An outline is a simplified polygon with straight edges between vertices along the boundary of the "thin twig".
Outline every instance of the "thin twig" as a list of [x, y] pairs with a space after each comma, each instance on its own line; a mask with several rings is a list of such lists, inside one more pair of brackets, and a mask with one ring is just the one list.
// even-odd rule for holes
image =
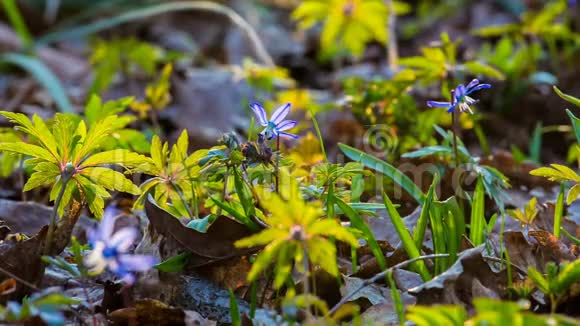
[[[504, 264], [506, 261], [500, 258], [491, 256], [486, 256], [482, 255], [482, 258], [487, 260], [496, 262]], [[518, 271], [524, 275], [527, 275], [527, 271], [523, 268], [513, 263], [510, 263], [511, 266], [516, 268]]]
[[271, 67], [275, 66], [274, 61], [266, 49], [263, 42], [260, 39], [255, 29], [239, 14], [230, 8], [221, 4], [208, 1], [175, 1], [173, 2], [163, 3], [143, 8], [135, 9], [121, 14], [114, 17], [109, 17], [87, 24], [80, 26], [69, 26], [41, 37], [37, 42], [38, 46], [56, 42], [68, 39], [75, 39], [92, 34], [132, 21], [138, 20], [165, 13], [180, 11], [201, 11], [210, 12], [225, 16], [235, 25], [245, 32], [253, 48], [257, 58], [264, 64]]
[[400, 263], [393, 266], [382, 272], [377, 274], [371, 278], [364, 280], [362, 284], [354, 290], [345, 296], [331, 309], [329, 313], [330, 315], [334, 314], [337, 310], [349, 300], [358, 292], [367, 286], [372, 284], [380, 279], [385, 278], [387, 274], [391, 271], [405, 267], [415, 262], [423, 260], [449, 257], [449, 254], [433, 254], [414, 258]]
[[21, 278], [9, 271], [1, 267], [0, 268], [0, 272], [1, 272], [5, 274], [9, 277], [12, 278], [17, 281], [33, 290], [38, 291], [40, 291], [40, 289], [35, 285]]

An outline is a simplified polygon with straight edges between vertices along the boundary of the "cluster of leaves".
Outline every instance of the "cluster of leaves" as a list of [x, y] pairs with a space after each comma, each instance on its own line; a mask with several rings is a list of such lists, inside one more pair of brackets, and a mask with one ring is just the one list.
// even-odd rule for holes
[[557, 306], [560, 301], [571, 289], [573, 284], [580, 282], [580, 261], [577, 260], [573, 262], [565, 262], [558, 266], [552, 262], [550, 262], [545, 266], [546, 276], [531, 266], [528, 269], [528, 276], [542, 293], [549, 297], [550, 300], [552, 313], [556, 311]]
[[[327, 58], [335, 55], [343, 50], [357, 57], [362, 56], [366, 44], [373, 40], [385, 44], [388, 38], [387, 23], [389, 12], [383, 1], [379, 0], [337, 0], [313, 1], [309, 0], [302, 2], [298, 8], [293, 12], [293, 18], [299, 21], [299, 27], [303, 29], [309, 29], [318, 23], [323, 22], [321, 37], [321, 45], [323, 56]], [[393, 6], [396, 14], [402, 14], [408, 12], [411, 7], [401, 2], [394, 2]]]
[[156, 73], [156, 69], [159, 64], [167, 63], [174, 57], [157, 46], [131, 38], [126, 39], [108, 40], [99, 39], [95, 41], [91, 58], [91, 62], [95, 70], [95, 75], [91, 89], [91, 93], [95, 93], [99, 94], [111, 85], [120, 72], [127, 78], [139, 73], [143, 74], [147, 77], [151, 77]]
[[576, 323], [569, 318], [559, 315], [555, 315], [543, 316], [526, 311], [529, 304], [526, 302], [515, 302], [503, 301], [485, 298], [475, 298], [473, 303], [477, 312], [473, 317], [469, 318], [464, 307], [456, 305], [437, 305], [429, 307], [421, 306], [416, 306], [410, 307], [407, 316], [408, 320], [419, 326], [446, 325], [490, 325], [507, 326], [516, 324], [533, 325], [549, 325], [553, 324], [572, 325]]
[[357, 239], [334, 219], [323, 218], [324, 214], [321, 202], [313, 201], [308, 202], [304, 200], [298, 184], [288, 173], [280, 178], [288, 183], [281, 188], [280, 194], [272, 194], [266, 189], [262, 189], [260, 203], [271, 215], [265, 215], [262, 220], [271, 227], [255, 235], [235, 242], [237, 247], [252, 247], [266, 245], [256, 259], [247, 277], [251, 282], [270, 266], [272, 261], [276, 261], [274, 283], [275, 288], [280, 288], [289, 276], [295, 264], [301, 273], [308, 273], [308, 262], [318, 265], [333, 276], [338, 276], [338, 269], [336, 259], [336, 245], [331, 242], [330, 238], [345, 242], [354, 247], [358, 247]]
[[[61, 214], [74, 196], [80, 201], [86, 202], [94, 216], [101, 216], [103, 212], [104, 200], [110, 197], [109, 191], [116, 190], [139, 195], [139, 188], [121, 173], [110, 168], [114, 165], [137, 172], [146, 161], [146, 157], [125, 149], [103, 150], [104, 146], [114, 132], [123, 128], [131, 121], [115, 115], [108, 115], [89, 124], [77, 116], [68, 114], [57, 114], [48, 124], [35, 114], [30, 120], [25, 114], [5, 112], [0, 113], [16, 125], [19, 130], [29, 136], [29, 142], [10, 142], [0, 143], [0, 151], [20, 154], [32, 157], [25, 161], [26, 166], [32, 166], [33, 172], [24, 187], [24, 192], [42, 186], [51, 186], [50, 199], [57, 200], [58, 210]], [[99, 106], [100, 100], [94, 96], [88, 106]]]
[[54, 289], [47, 289], [22, 300], [22, 303], [14, 302], [10, 302], [4, 307], [0, 306], [0, 321], [10, 323], [22, 323], [31, 322], [36, 318], [48, 325], [63, 325], [65, 322], [65, 318], [61, 311], [66, 310], [69, 306], [74, 305], [79, 303], [79, 301], [54, 291]]

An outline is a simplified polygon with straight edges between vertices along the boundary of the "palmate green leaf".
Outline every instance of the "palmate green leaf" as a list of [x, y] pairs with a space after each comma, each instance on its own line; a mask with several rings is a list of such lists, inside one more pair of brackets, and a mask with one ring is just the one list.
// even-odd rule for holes
[[98, 218], [102, 217], [103, 213], [104, 203], [104, 199], [111, 197], [108, 191], [103, 187], [94, 183], [89, 179], [82, 175], [76, 175], [73, 179], [76, 181], [84, 196], [90, 211]]
[[571, 289], [572, 285], [575, 283], [580, 282], [580, 259], [572, 262], [567, 263], [562, 266], [555, 280], [552, 285], [553, 291], [559, 294], [563, 293]]
[[121, 173], [108, 168], [99, 167], [83, 168], [80, 173], [87, 177], [95, 183], [100, 185], [110, 190], [115, 190], [124, 192], [136, 195], [140, 194], [140, 189], [128, 179]]
[[538, 288], [541, 291], [545, 293], [550, 293], [550, 286], [547, 280], [538, 270], [531, 266], [529, 266], [528, 269], [528, 276], [534, 283]]
[[335, 219], [327, 219], [316, 220], [313, 224], [308, 227], [307, 231], [310, 236], [332, 237], [338, 240], [346, 243], [353, 247], [357, 248], [359, 245], [356, 238], [349, 230], [341, 226]]
[[16, 142], [12, 143], [0, 143], [0, 151], [6, 151], [25, 155], [30, 156], [52, 162], [57, 162], [57, 159], [50, 152], [43, 148], [37, 145], [30, 144], [23, 142]]
[[580, 176], [570, 168], [566, 166], [558, 164], [551, 164], [551, 167], [544, 167], [533, 170], [530, 173], [531, 175], [544, 177], [547, 178], [551, 181], [562, 182], [567, 181], [580, 182]]
[[580, 184], [576, 184], [569, 190], [566, 199], [566, 203], [567, 205], [571, 205], [580, 195]]
[[393, 180], [394, 182], [398, 184], [404, 189], [421, 205], [423, 204], [425, 195], [417, 185], [407, 176], [393, 166], [375, 157], [365, 153], [357, 149], [344, 144], [339, 143], [338, 145], [342, 152], [349, 158], [355, 161], [360, 162], [366, 167], [382, 173]]
[[323, 269], [331, 275], [337, 277], [339, 274], [336, 258], [336, 246], [328, 240], [321, 238], [312, 238], [307, 241], [307, 252], [312, 263], [317, 264]]
[[150, 159], [140, 154], [124, 149], [116, 149], [97, 153], [90, 156], [81, 163], [80, 167], [84, 168], [108, 165], [118, 165], [128, 169], [133, 169], [137, 172], [147, 172], [150, 168], [152, 164]]
[[24, 192], [29, 191], [38, 187], [51, 185], [55, 183], [60, 175], [60, 172], [55, 173], [41, 172], [34, 172], [30, 177], [24, 186], [22, 191]]
[[461, 326], [466, 322], [468, 318], [467, 313], [463, 307], [458, 305], [437, 305], [432, 307], [418, 306], [409, 306], [408, 308], [407, 319], [418, 326], [433, 326], [438, 325]]
[[[285, 245], [285, 240], [277, 238], [265, 247], [256, 258], [249, 273], [247, 277], [249, 282], [253, 282], [258, 278], [259, 274], [268, 268], [278, 255], [278, 253]], [[237, 247], [244, 247], [237, 242], [236, 242]]]

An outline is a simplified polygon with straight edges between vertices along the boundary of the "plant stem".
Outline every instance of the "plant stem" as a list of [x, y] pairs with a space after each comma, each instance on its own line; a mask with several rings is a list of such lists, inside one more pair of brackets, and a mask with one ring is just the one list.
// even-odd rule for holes
[[398, 52], [396, 30], [396, 14], [394, 8], [393, 0], [385, 0], [385, 2], [388, 12], [387, 32], [388, 38], [388, 43], [387, 47], [388, 53], [388, 61], [389, 67], [394, 74], [398, 69]]
[[442, 258], [449, 257], [449, 254], [431, 254], [433, 255], [420, 256], [400, 263], [393, 266], [382, 272], [375, 275], [371, 278], [364, 280], [361, 285], [345, 296], [329, 311], [329, 315], [333, 314], [343, 305], [358, 292], [367, 286], [381, 279], [385, 278], [388, 273], [393, 271], [393, 270], [405, 267], [415, 262], [429, 259]]
[[276, 149], [277, 153], [275, 169], [275, 189], [276, 193], [279, 193], [279, 173], [280, 153], [280, 137], [276, 137], [277, 141], [276, 143], [277, 145]]
[[459, 167], [459, 163], [458, 146], [458, 138], [456, 130], [456, 117], [455, 110], [453, 110], [452, 113], [452, 126], [453, 140], [454, 152], [456, 167]]
[[50, 255], [52, 249], [52, 245], [58, 212], [59, 207], [65, 192], [67, 184], [71, 177], [67, 172], [63, 172], [61, 175], [62, 184], [57, 197], [54, 203], [53, 211], [51, 213], [50, 222], [44, 248], [44, 255]]

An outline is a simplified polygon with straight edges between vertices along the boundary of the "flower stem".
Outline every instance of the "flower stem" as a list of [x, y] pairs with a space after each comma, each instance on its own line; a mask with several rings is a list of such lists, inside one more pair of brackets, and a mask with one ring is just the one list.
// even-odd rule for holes
[[280, 153], [280, 138], [279, 136], [275, 139], [277, 139], [277, 143], [276, 150], [278, 154], [276, 158], [275, 175], [275, 189], [276, 193], [279, 193], [279, 173]]
[[458, 146], [458, 138], [456, 130], [456, 117], [455, 110], [453, 110], [452, 113], [452, 126], [453, 140], [454, 152], [456, 167], [459, 167], [459, 163]]
[[62, 184], [57, 197], [54, 203], [54, 206], [50, 218], [50, 222], [44, 248], [44, 255], [50, 255], [52, 250], [52, 245], [58, 212], [59, 207], [65, 192], [67, 184], [71, 177], [69, 173], [63, 172], [61, 175]]

